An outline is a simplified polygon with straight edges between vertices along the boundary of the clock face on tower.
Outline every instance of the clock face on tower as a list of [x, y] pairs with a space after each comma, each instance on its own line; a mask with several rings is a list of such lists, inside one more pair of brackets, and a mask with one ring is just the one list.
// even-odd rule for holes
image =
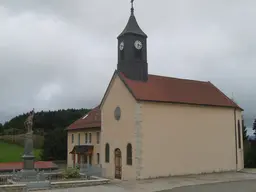
[[119, 46], [119, 50], [120, 48], [121, 52], [124, 48], [124, 42], [121, 42]]
[[142, 42], [138, 40], [136, 40], [134, 44], [135, 48], [139, 50], [142, 49]]

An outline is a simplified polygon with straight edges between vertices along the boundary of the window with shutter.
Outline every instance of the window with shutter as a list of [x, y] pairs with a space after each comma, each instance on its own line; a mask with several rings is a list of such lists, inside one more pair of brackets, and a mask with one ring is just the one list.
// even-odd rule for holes
[[105, 148], [105, 162], [108, 163], [109, 163], [109, 158], [110, 160], [109, 155], [110, 148], [108, 143], [106, 143]]

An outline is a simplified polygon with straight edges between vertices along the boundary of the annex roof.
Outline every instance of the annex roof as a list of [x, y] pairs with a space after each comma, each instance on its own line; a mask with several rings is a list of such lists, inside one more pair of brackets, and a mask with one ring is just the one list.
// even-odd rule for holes
[[100, 128], [101, 126], [101, 114], [99, 106], [97, 106], [88, 113], [83, 116], [67, 127], [67, 130], [72, 130], [88, 128]]

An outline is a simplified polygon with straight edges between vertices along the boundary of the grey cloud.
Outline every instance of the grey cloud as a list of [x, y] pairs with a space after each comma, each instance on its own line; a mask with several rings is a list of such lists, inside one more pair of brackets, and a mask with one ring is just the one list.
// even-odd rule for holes
[[[96, 0], [46, 0], [42, 1], [36, 0], [0, 0], [0, 88], [1, 92], [0, 99], [1, 112], [0, 116], [5, 120], [12, 115], [27, 111], [34, 107], [38, 110], [74, 107], [91, 107], [98, 104], [106, 88], [117, 63], [116, 38], [125, 26], [129, 15], [129, 0], [125, 1], [115, 0], [108, 1]], [[254, 24], [256, 13], [253, 9], [256, 5], [256, 1], [250, 0], [243, 1], [237, 0], [217, 0], [213, 1], [197, 0], [169, 0], [153, 1], [141, 0], [135, 2], [135, 13], [140, 26], [148, 35], [148, 60], [150, 73], [186, 78], [211, 81], [229, 96], [233, 94], [235, 99], [245, 110], [246, 117], [249, 123], [256, 114], [254, 108], [256, 107], [254, 85], [256, 78], [254, 74], [256, 58], [255, 54], [256, 46], [256, 28]]]

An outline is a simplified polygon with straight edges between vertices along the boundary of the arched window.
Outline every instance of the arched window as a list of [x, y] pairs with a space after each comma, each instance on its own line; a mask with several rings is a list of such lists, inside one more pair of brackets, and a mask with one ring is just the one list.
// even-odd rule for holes
[[110, 149], [108, 148], [110, 148], [108, 143], [106, 143], [105, 148], [105, 162], [108, 163], [109, 163], [109, 158], [110, 160], [109, 156], [109, 153]]
[[127, 149], [127, 165], [132, 165], [132, 145], [129, 143], [128, 142]]
[[241, 129], [240, 122], [238, 119], [238, 148], [241, 149]]

